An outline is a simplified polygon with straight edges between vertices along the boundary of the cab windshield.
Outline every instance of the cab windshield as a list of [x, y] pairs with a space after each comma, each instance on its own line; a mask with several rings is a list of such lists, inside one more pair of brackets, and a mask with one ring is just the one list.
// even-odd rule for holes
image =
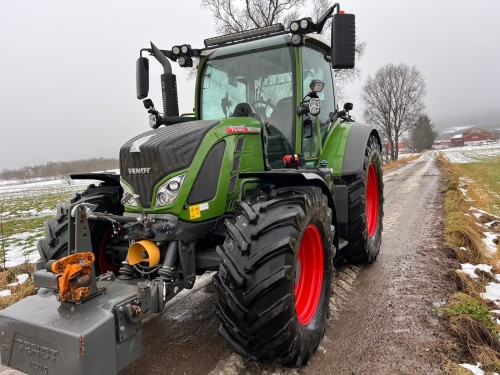
[[[243, 103], [250, 104], [256, 114], [256, 118], [269, 126], [274, 126], [293, 144], [293, 120], [294, 108], [293, 89], [294, 81], [292, 51], [285, 43], [273, 46], [259, 46], [262, 48], [251, 48], [247, 43], [244, 52], [241, 46], [230, 46], [214, 52], [207, 60], [202, 74], [201, 119], [219, 119], [232, 116], [236, 105]], [[257, 44], [262, 41], [251, 42]]]

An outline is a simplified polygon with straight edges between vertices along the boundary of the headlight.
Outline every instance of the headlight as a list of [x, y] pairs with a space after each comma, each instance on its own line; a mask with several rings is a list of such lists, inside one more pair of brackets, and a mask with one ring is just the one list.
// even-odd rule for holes
[[181, 186], [186, 174], [181, 174], [183, 175], [176, 176], [170, 179], [161, 185], [157, 191], [156, 197], [156, 201], [155, 206], [158, 207], [166, 206], [172, 204], [175, 200], [177, 196]]
[[122, 185], [124, 196], [128, 193], [130, 194], [131, 198], [124, 202], [122, 203], [129, 206], [138, 207], [138, 205], [136, 200], [134, 197], [136, 196], [132, 190], [127, 185], [122, 182], [120, 182], [121, 187]]
[[302, 19], [300, 22], [300, 28], [305, 29], [307, 29], [309, 24], [308, 20], [306, 19]]

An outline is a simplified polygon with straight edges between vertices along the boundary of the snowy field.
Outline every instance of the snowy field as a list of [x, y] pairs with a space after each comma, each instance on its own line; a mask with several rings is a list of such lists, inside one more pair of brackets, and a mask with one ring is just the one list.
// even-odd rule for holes
[[73, 193], [82, 191], [91, 183], [99, 184], [99, 181], [85, 180], [54, 179], [50, 180], [25, 181], [21, 180], [0, 180], [0, 265], [8, 268], [26, 262], [36, 262], [39, 258], [36, 246], [38, 241], [44, 234], [44, 221], [54, 216], [57, 203], [68, 201]]
[[500, 158], [500, 143], [496, 142], [498, 143], [476, 146], [472, 146], [456, 147], [445, 149], [438, 151], [443, 154], [451, 163], [468, 163], [480, 161], [483, 161], [488, 158], [496, 157]]

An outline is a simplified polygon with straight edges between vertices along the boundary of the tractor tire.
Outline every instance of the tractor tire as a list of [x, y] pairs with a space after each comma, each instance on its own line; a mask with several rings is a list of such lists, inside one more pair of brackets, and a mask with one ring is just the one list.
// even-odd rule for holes
[[372, 135], [369, 139], [365, 151], [364, 163], [362, 173], [356, 176], [351, 176], [343, 177], [340, 183], [348, 186], [348, 213], [347, 236], [348, 244], [340, 253], [340, 260], [347, 263], [370, 264], [374, 262], [378, 256], [381, 244], [383, 224], [383, 173], [381, 151], [381, 147], [377, 138]]
[[[96, 211], [121, 215], [123, 212], [123, 207], [120, 202], [122, 191], [120, 186], [112, 186], [103, 184], [100, 186], [90, 185], [86, 190], [81, 193], [74, 194], [69, 203], [57, 203], [56, 216], [50, 219], [45, 222], [45, 237], [39, 241], [37, 246], [41, 259], [41, 267], [45, 268], [46, 263], [51, 260], [59, 259], [67, 255], [69, 236], [69, 216], [68, 216], [70, 205], [76, 203], [91, 203], [97, 205]], [[89, 224], [91, 235], [92, 247], [96, 257], [95, 264], [96, 273], [97, 275], [110, 271], [117, 273], [120, 265], [120, 259], [113, 259], [105, 252], [106, 246], [112, 241], [111, 238], [112, 227], [110, 223], [102, 221], [95, 221], [89, 220]]]
[[333, 243], [335, 229], [332, 225], [332, 210], [328, 206], [327, 198], [318, 187], [291, 187], [274, 189], [258, 197], [249, 197], [238, 204], [236, 212], [231, 220], [226, 220], [226, 237], [223, 245], [216, 248], [221, 260], [219, 272], [212, 279], [220, 297], [214, 311], [222, 322], [219, 331], [234, 351], [243, 356], [266, 363], [275, 363], [291, 366], [300, 366], [306, 364], [324, 335], [329, 309], [333, 268], [333, 258], [335, 251]]

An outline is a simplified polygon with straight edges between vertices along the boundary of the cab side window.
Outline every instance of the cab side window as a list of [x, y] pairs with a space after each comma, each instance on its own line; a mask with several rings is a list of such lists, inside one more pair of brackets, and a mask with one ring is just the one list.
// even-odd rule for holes
[[309, 139], [305, 139], [304, 149], [304, 153], [311, 157], [317, 156], [319, 152], [319, 143], [325, 134], [330, 122], [329, 112], [334, 112], [336, 107], [332, 74], [330, 62], [325, 59], [324, 53], [309, 47], [302, 47], [303, 76], [303, 97], [311, 90], [309, 86], [312, 80], [320, 80], [325, 83], [323, 91], [318, 94], [320, 100], [321, 110], [320, 114], [317, 116], [320, 124], [320, 130], [321, 136], [319, 140], [315, 126], [313, 126], [312, 135]]

